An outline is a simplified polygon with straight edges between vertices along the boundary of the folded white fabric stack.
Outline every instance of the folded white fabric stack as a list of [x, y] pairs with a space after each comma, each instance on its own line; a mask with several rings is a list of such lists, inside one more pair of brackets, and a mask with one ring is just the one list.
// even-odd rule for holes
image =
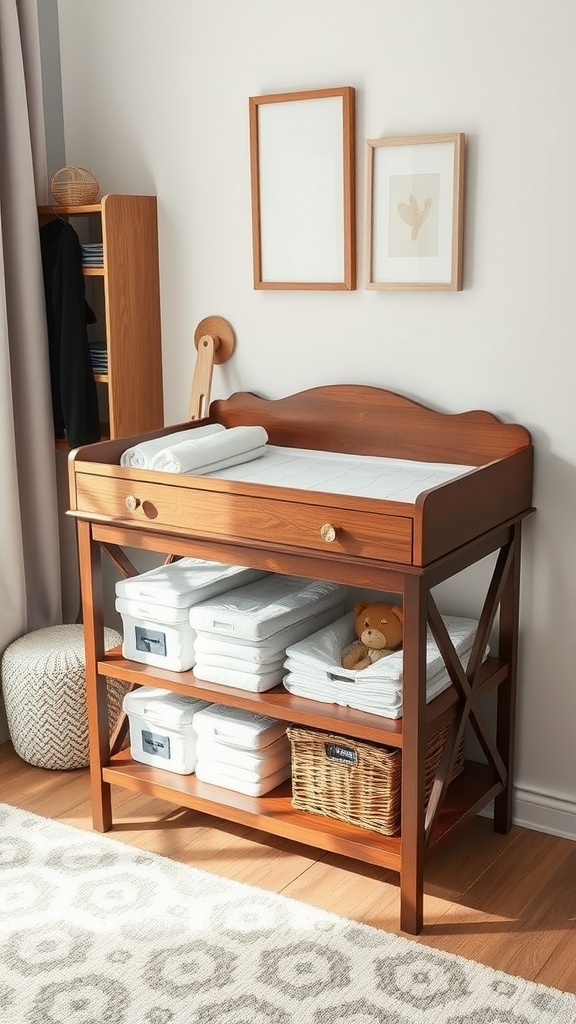
[[215, 598], [204, 601], [190, 609], [190, 623], [196, 635], [194, 644], [196, 676], [207, 681], [257, 692], [265, 691], [281, 683], [285, 673], [284, 664], [286, 647], [341, 616], [348, 588], [337, 584], [278, 574], [269, 574], [263, 578]]
[[154, 454], [150, 462], [150, 469], [179, 474], [188, 473], [202, 475], [213, 472], [261, 457], [265, 453], [268, 436], [264, 428], [259, 426], [238, 426], [207, 434], [188, 437], [166, 447]]
[[122, 454], [120, 460], [120, 465], [127, 468], [142, 469], [150, 469], [153, 458], [159, 453], [174, 445], [188, 441], [196, 441], [224, 431], [224, 426], [220, 424], [206, 424], [206, 425], [168, 434], [148, 440], [142, 442], [125, 450]]
[[251, 796], [260, 796], [274, 789], [291, 775], [291, 750], [284, 723], [268, 717], [242, 710], [214, 704], [197, 712], [193, 718], [193, 727], [196, 734], [196, 775], [199, 780]]
[[189, 608], [201, 601], [261, 578], [265, 575], [262, 571], [195, 558], [184, 558], [116, 583], [116, 610], [121, 614], [123, 622], [123, 653], [126, 658], [174, 671], [185, 671], [193, 667], [195, 635], [189, 621]]
[[[346, 645], [355, 639], [353, 613], [349, 613], [325, 628], [287, 648], [285, 667], [287, 672], [283, 680], [284, 687], [291, 693], [318, 701], [337, 704], [394, 719], [403, 717], [403, 650], [393, 652], [362, 670], [343, 669], [340, 664], [341, 655]], [[426, 700], [430, 701], [452, 683], [432, 634], [428, 628], [426, 661], [427, 671]], [[443, 616], [443, 620], [456, 652], [463, 663], [471, 650], [478, 624], [477, 620], [456, 616]]]

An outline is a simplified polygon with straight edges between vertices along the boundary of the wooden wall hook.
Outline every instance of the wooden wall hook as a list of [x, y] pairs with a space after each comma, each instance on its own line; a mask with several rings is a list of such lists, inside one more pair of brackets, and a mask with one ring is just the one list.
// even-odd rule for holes
[[232, 355], [235, 345], [235, 336], [232, 327], [224, 318], [217, 316], [209, 316], [200, 321], [195, 331], [194, 340], [198, 355], [193, 377], [189, 419], [193, 420], [204, 419], [208, 414], [214, 364], [220, 364], [228, 360]]

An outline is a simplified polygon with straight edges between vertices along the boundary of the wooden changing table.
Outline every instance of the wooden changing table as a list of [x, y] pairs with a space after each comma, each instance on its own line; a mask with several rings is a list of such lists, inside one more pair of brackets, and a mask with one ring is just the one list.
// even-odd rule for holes
[[[137, 441], [191, 427], [189, 422], [151, 434], [83, 446], [70, 454], [70, 513], [77, 521], [84, 626], [94, 828], [103, 832], [112, 827], [111, 785], [117, 785], [326, 850], [397, 871], [400, 876], [400, 926], [415, 935], [423, 926], [423, 883], [425, 862], [450, 835], [494, 799], [494, 829], [505, 833], [511, 825], [521, 537], [521, 520], [532, 512], [533, 453], [529, 431], [484, 411], [444, 414], [389, 391], [358, 385], [321, 387], [272, 402], [244, 392], [210, 405], [209, 420], [228, 425], [261, 424], [273, 445], [472, 466], [476, 468], [405, 503], [185, 475], [120, 468], [120, 454]], [[126, 576], [136, 571], [125, 554], [126, 547], [180, 556], [193, 556], [341, 583], [400, 596], [404, 604], [403, 719], [392, 720], [291, 695], [281, 687], [259, 694], [196, 680], [192, 672], [176, 673], [125, 660], [119, 651], [104, 653], [101, 557], [104, 551]], [[105, 675], [135, 685], [154, 686], [348, 736], [403, 748], [401, 836], [391, 838], [329, 818], [293, 809], [289, 782], [264, 797], [252, 798], [133, 761], [120, 742], [108, 739]], [[492, 553], [495, 567], [482, 606], [476, 638], [466, 667], [457, 659], [432, 593], [433, 587]], [[453, 685], [426, 705], [425, 695], [426, 626], [431, 627]], [[424, 750], [427, 737], [448, 721], [452, 724], [427, 808], [424, 793]], [[447, 784], [465, 726], [473, 727], [487, 763], [466, 762], [464, 774]], [[497, 723], [489, 729], [482, 712], [482, 698], [497, 689]], [[493, 626], [498, 636], [497, 654], [481, 662]]]

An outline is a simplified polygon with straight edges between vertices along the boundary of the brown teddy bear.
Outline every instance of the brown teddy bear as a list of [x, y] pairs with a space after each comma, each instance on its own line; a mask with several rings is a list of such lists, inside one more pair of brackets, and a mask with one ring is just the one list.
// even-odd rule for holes
[[403, 611], [401, 607], [384, 602], [359, 602], [354, 606], [356, 639], [344, 649], [341, 660], [342, 667], [357, 670], [363, 669], [398, 649], [402, 646], [403, 632]]

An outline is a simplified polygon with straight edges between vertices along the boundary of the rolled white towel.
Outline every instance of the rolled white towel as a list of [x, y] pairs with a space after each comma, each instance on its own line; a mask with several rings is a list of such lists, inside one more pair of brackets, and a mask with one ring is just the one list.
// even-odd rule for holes
[[120, 466], [138, 469], [146, 469], [151, 468], [151, 461], [157, 453], [171, 446], [194, 439], [198, 439], [223, 432], [226, 428], [221, 424], [216, 423], [197, 427], [169, 434], [142, 442], [125, 450], [122, 454], [120, 460]]
[[170, 446], [166, 446], [155, 454], [150, 464], [151, 469], [175, 473], [199, 473], [210, 472], [257, 457], [263, 453], [268, 437], [264, 428], [259, 426], [238, 426], [210, 435], [181, 441]]

